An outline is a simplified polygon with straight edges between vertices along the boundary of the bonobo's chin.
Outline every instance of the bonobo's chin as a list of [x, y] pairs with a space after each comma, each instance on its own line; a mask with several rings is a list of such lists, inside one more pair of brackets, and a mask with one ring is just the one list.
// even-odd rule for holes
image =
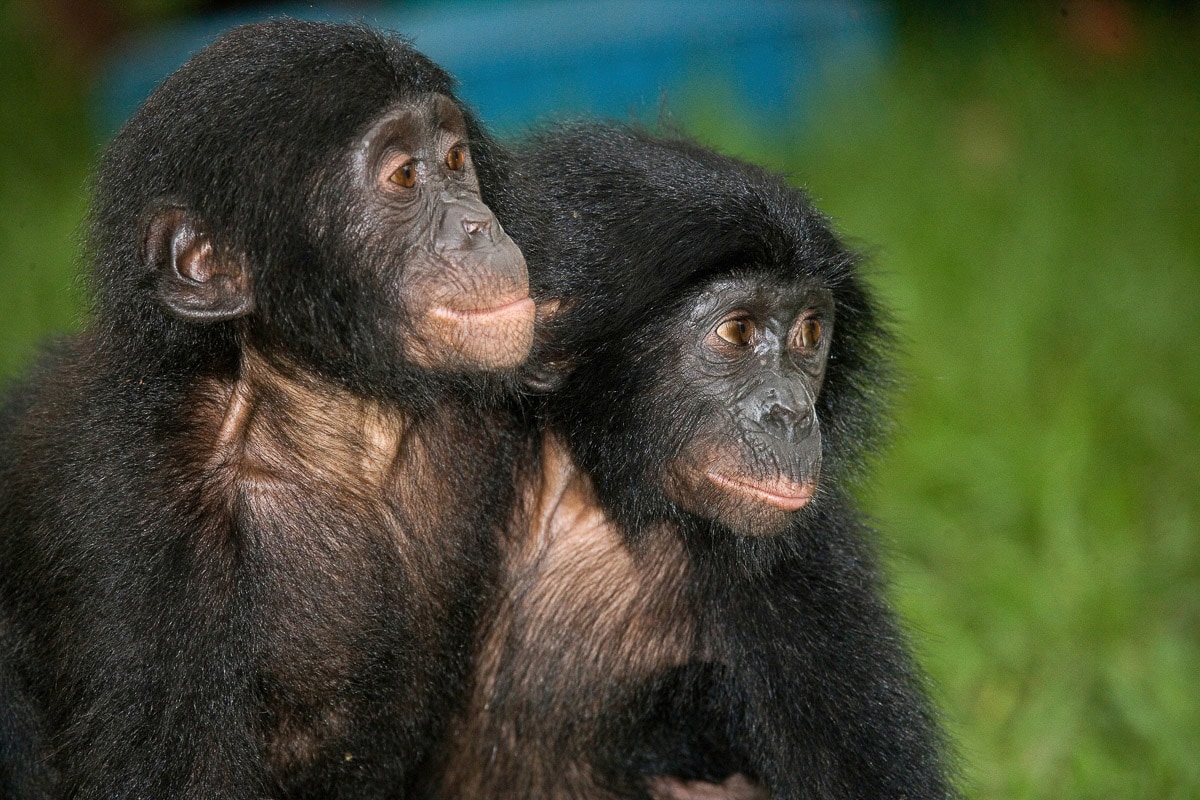
[[775, 537], [787, 531], [814, 496], [816, 487], [813, 481], [797, 482], [781, 476], [768, 480], [761, 480], [709, 471], [706, 476], [716, 490], [718, 499], [714, 505], [712, 518], [735, 534], [750, 537]]
[[691, 514], [711, 521], [738, 535], [750, 537], [770, 537], [780, 535], [789, 529], [815, 495], [817, 483], [813, 480], [798, 481], [784, 476], [775, 476], [765, 479], [713, 469], [698, 475], [692, 473], [686, 477], [678, 475], [665, 486], [668, 497], [681, 509]]
[[765, 504], [745, 504], [732, 513], [724, 513], [713, 519], [736, 535], [754, 538], [772, 538], [783, 534], [789, 530], [799, 515], [799, 510], [787, 511]]
[[523, 364], [530, 352], [533, 342], [535, 305], [527, 295], [487, 308], [453, 308], [447, 305], [436, 306], [430, 310], [430, 321], [436, 320], [442, 328], [444, 344], [453, 356], [448, 360], [460, 362], [464, 367], [487, 371], [495, 371], [513, 369]]
[[448, 304], [438, 304], [423, 312], [407, 338], [407, 352], [413, 363], [430, 370], [497, 372], [514, 369], [522, 365], [528, 357], [533, 344], [535, 306], [527, 294], [504, 298], [495, 305], [483, 308], [453, 307]]
[[720, 489], [740, 496], [748, 502], [757, 502], [784, 512], [797, 511], [807, 505], [814, 493], [815, 487], [812, 482], [797, 482], [783, 476], [778, 476], [768, 480], [763, 480], [731, 474], [725, 474], [714, 470], [706, 473], [706, 477]]

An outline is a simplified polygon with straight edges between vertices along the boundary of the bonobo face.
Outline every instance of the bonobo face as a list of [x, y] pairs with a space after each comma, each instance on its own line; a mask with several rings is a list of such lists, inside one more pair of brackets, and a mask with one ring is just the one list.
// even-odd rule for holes
[[[463, 113], [449, 97], [436, 93], [416, 96], [398, 106], [384, 109], [346, 149], [335, 149], [299, 129], [272, 140], [270, 149], [255, 139], [255, 164], [264, 174], [238, 174], [215, 182], [222, 192], [243, 180], [246, 197], [266, 196], [254, 208], [237, 209], [242, 235], [232, 236], [201, 211], [201, 203], [166, 197], [151, 204], [144, 217], [140, 258], [156, 278], [156, 296], [172, 315], [201, 325], [248, 317], [253, 343], [347, 383], [359, 391], [406, 392], [407, 366], [463, 372], [504, 370], [522, 363], [532, 344], [534, 316], [524, 258], [481, 199]], [[336, 155], [321, 162], [313, 156], [330, 152]]]
[[524, 257], [482, 200], [460, 109], [448, 98], [435, 93], [386, 113], [367, 131], [355, 153], [355, 168], [368, 199], [368, 238], [375, 253], [396, 253], [397, 259], [383, 259], [384, 281], [395, 280], [403, 313], [403, 345], [410, 361], [427, 368], [462, 368], [501, 369], [515, 366], [524, 360], [532, 343], [534, 315]]
[[664, 490], [668, 498], [687, 511], [718, 521], [739, 534], [772, 535], [784, 531], [794, 515], [812, 499], [817, 488], [821, 459], [821, 434], [815, 406], [825, 371], [833, 325], [832, 293], [815, 281], [785, 282], [770, 276], [753, 275], [720, 279], [706, 284], [672, 327], [678, 333], [678, 380], [689, 386], [699, 429], [665, 469]]

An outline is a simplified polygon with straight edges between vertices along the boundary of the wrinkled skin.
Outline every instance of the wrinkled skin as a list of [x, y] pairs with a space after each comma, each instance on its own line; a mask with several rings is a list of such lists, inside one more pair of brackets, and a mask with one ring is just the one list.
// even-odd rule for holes
[[523, 256], [480, 197], [478, 182], [465, 142], [466, 132], [461, 111], [446, 96], [434, 95], [429, 102], [416, 103], [385, 115], [367, 134], [355, 153], [354, 170], [367, 201], [368, 217], [379, 220], [367, 240], [381, 251], [406, 252], [401, 299], [407, 314], [406, 337], [410, 359], [428, 368], [473, 366], [485, 369], [511, 368], [524, 361], [532, 342], [534, 313]]
[[[821, 434], [815, 406], [825, 370], [834, 312], [828, 290], [801, 282], [771, 290], [753, 277], [722, 279], [706, 286], [677, 325], [679, 360], [672, 373], [693, 390], [702, 426], [666, 468], [664, 479], [666, 496], [686, 511], [718, 521], [739, 533], [755, 536], [778, 534], [790, 524], [793, 513], [806, 506], [817, 490], [821, 459]], [[803, 341], [806, 332], [819, 334], [810, 342]]]

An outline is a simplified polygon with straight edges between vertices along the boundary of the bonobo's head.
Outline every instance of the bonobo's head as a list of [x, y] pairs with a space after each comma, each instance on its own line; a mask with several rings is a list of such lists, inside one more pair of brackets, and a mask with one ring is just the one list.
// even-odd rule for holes
[[[549, 423], [564, 432], [577, 459], [591, 474], [603, 502], [631, 530], [657, 519], [706, 519], [737, 535], [761, 537], [783, 533], [837, 487], [874, 435], [881, 360], [877, 350], [887, 341], [856, 270], [858, 258], [845, 248], [803, 194], [761, 170], [682, 141], [656, 138], [622, 128], [581, 126], [544, 132], [516, 155], [531, 184], [501, 206], [513, 216], [513, 235], [529, 258], [534, 292], [545, 312], [544, 334], [527, 369], [528, 382], [550, 392], [544, 403]], [[534, 175], [536, 163], [556, 165]]]
[[233, 30], [197, 55], [159, 87], [111, 144], [100, 170], [92, 233], [99, 326], [126, 353], [145, 362], [150, 354], [202, 368], [232, 363], [247, 348], [296, 364], [360, 393], [405, 402], [452, 375], [509, 370], [523, 362], [532, 343], [533, 314], [524, 259], [485, 203], [488, 192], [504, 179], [500, 154], [454, 97], [450, 76], [404, 42], [358, 27], [278, 20]]

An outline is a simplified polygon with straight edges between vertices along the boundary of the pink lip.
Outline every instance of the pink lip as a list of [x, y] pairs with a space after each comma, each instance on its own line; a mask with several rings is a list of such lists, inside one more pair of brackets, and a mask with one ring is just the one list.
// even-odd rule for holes
[[708, 471], [707, 477], [716, 484], [756, 498], [770, 505], [786, 511], [796, 511], [808, 504], [814, 493], [813, 483], [797, 483], [781, 477], [765, 483], [751, 482], [742, 478], [735, 478]]
[[535, 309], [534, 301], [529, 296], [525, 296], [501, 305], [486, 308], [470, 309], [458, 309], [443, 305], [436, 306], [431, 309], [431, 313], [452, 319], [477, 321], [489, 317], [528, 316], [532, 319]]

